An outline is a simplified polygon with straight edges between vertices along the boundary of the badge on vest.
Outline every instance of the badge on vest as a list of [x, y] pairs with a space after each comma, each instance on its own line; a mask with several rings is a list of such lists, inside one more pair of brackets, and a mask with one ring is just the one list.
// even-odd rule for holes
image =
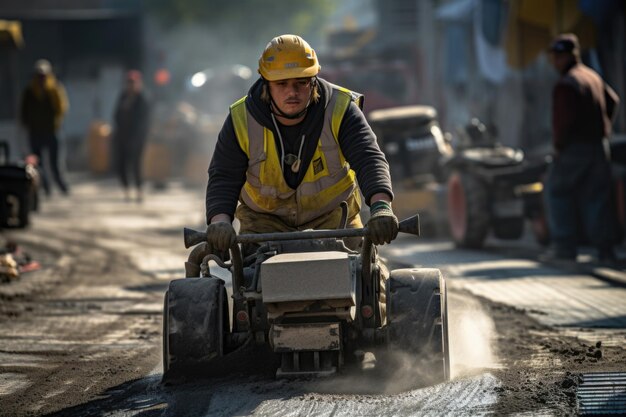
[[315, 175], [323, 171], [324, 170], [324, 166], [321, 156], [313, 161], [313, 167], [314, 173]]

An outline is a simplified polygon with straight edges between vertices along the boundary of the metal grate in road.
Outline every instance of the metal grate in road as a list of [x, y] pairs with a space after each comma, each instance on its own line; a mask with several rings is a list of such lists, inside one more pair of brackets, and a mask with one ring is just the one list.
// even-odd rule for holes
[[626, 372], [608, 372], [604, 373], [590, 373], [582, 375], [582, 381], [577, 390], [577, 395], [579, 411], [580, 415], [626, 415]]

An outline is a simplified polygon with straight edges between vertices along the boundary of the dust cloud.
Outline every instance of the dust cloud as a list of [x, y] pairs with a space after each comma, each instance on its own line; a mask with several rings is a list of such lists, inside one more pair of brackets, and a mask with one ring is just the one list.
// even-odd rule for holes
[[472, 375], [497, 367], [497, 359], [493, 349], [496, 332], [494, 323], [480, 304], [478, 300], [460, 294], [448, 293], [448, 319], [450, 350], [451, 372], [451, 379], [463, 376]]
[[399, 394], [409, 391], [433, 385], [441, 381], [433, 381], [429, 368], [416, 355], [400, 351], [390, 351], [383, 348], [375, 352], [366, 352], [361, 369], [351, 369], [347, 367], [340, 373], [327, 378], [320, 378], [303, 381], [302, 389], [309, 392], [315, 392], [319, 394], [354, 395], [390, 395]]
[[[324, 394], [394, 395], [440, 383], [433, 378], [432, 363], [425, 362], [424, 359], [413, 353], [400, 351], [393, 351], [383, 348], [374, 352], [366, 352], [362, 364], [356, 365], [358, 369], [346, 369], [342, 372], [329, 378], [320, 378], [303, 382], [302, 390]], [[494, 323], [477, 299], [464, 294], [448, 293], [448, 316], [451, 374], [451, 379], [460, 379], [486, 373], [490, 369], [498, 368], [498, 361], [493, 348], [496, 334]]]

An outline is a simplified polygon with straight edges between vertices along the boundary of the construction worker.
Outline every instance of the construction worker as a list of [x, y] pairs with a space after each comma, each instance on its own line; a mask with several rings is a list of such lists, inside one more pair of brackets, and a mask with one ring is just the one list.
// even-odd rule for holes
[[129, 70], [126, 75], [124, 88], [119, 97], [114, 112], [113, 154], [115, 159], [116, 171], [122, 185], [126, 202], [131, 200], [129, 175], [131, 176], [136, 190], [136, 201], [141, 202], [143, 198], [142, 187], [142, 158], [149, 127], [149, 115], [150, 109], [148, 100], [143, 90], [142, 73], [136, 70]]
[[553, 137], [554, 157], [546, 182], [546, 197], [549, 224], [553, 247], [547, 255], [552, 258], [575, 260], [579, 241], [578, 230], [581, 222], [588, 241], [597, 248], [598, 261], [613, 261], [615, 257], [613, 247], [615, 240], [615, 218], [611, 200], [611, 170], [608, 152], [608, 140], [619, 99], [617, 95], [602, 79], [598, 74], [581, 62], [578, 38], [572, 34], [562, 34], [556, 38], [549, 48], [552, 64], [561, 76], [553, 90]]
[[339, 229], [342, 215], [341, 201], [347, 201], [347, 228], [362, 227], [360, 216], [361, 191], [371, 214], [368, 225], [373, 243], [379, 245], [392, 241], [398, 233], [398, 221], [390, 208], [393, 197], [388, 164], [361, 109], [363, 96], [318, 78], [320, 66], [315, 52], [305, 40], [298, 36], [289, 34], [276, 37], [268, 43], [259, 60], [258, 70], [260, 77], [249, 90], [247, 95], [230, 106], [230, 112], [220, 132], [209, 170], [206, 203], [207, 236], [210, 245], [217, 251], [225, 251], [235, 243], [236, 235], [232, 222], [235, 217], [240, 221], [240, 233], [282, 232], [309, 229]]
[[47, 154], [52, 174], [59, 188], [63, 194], [68, 194], [68, 186], [61, 174], [59, 167], [59, 144], [57, 134], [65, 114], [69, 107], [66, 93], [64, 87], [54, 76], [50, 62], [44, 59], [40, 59], [34, 64], [32, 80], [22, 94], [20, 113], [20, 118], [22, 123], [28, 131], [29, 143], [32, 153], [37, 156], [43, 187], [48, 196], [51, 191], [47, 174], [44, 168], [45, 162], [42, 158], [43, 154]]

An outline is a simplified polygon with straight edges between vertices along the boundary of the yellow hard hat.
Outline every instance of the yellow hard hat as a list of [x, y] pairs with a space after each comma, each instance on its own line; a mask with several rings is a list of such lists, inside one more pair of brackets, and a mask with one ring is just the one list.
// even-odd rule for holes
[[258, 71], [265, 80], [272, 81], [294, 78], [312, 77], [318, 74], [320, 68], [315, 51], [311, 47], [304, 39], [296, 35], [286, 34], [274, 38], [268, 43], [259, 59], [259, 66]]

